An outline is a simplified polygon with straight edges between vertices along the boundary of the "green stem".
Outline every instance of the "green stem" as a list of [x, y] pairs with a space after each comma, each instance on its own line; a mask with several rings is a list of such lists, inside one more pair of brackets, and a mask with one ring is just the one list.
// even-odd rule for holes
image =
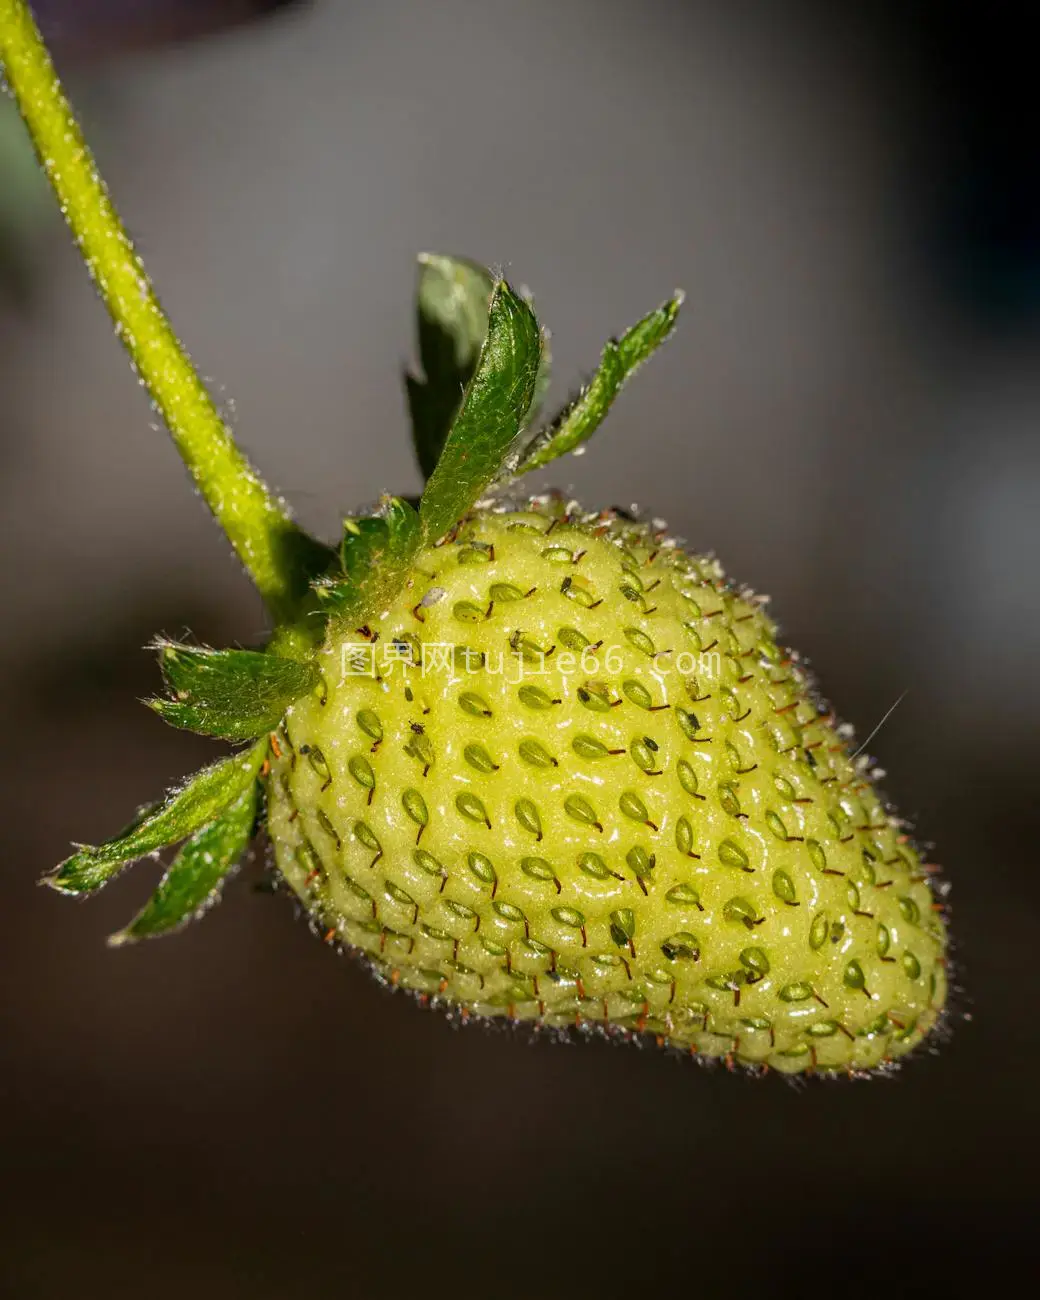
[[296, 617], [311, 574], [319, 566], [325, 550], [295, 525], [284, 503], [271, 492], [238, 447], [167, 318], [101, 178], [25, 0], [0, 0], [0, 64], [67, 222], [135, 370], [151, 396], [197, 486], [277, 621]]

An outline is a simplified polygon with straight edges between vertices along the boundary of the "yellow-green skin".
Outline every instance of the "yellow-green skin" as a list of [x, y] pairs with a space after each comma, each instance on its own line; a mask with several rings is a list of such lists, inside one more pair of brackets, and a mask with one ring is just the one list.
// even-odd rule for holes
[[403, 591], [366, 629], [333, 628], [319, 659], [326, 686], [292, 706], [276, 737], [269, 781], [269, 827], [278, 867], [328, 938], [364, 952], [381, 978], [472, 1016], [643, 1033], [685, 1052], [790, 1073], [881, 1068], [911, 1050], [935, 1025], [946, 997], [944, 929], [926, 866], [870, 782], [867, 762], [850, 757], [850, 736], [813, 696], [806, 673], [779, 645], [760, 599], [727, 583], [714, 559], [688, 556], [659, 528], [541, 498], [516, 511], [479, 510], [442, 544], [421, 551]]

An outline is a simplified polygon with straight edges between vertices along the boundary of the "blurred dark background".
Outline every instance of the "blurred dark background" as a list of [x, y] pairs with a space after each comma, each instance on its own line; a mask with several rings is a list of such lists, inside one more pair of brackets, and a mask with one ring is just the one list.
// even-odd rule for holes
[[789, 640], [810, 655], [829, 695], [864, 736], [904, 690], [907, 696], [870, 747], [951, 877], [961, 990], [949, 1040], [886, 1082], [849, 1085], [754, 1083], [631, 1049], [535, 1045], [507, 1033], [457, 1032], [328, 954], [282, 901], [256, 891], [264, 863], [253, 862], [206, 921], [176, 939], [110, 953], [102, 942], [148, 895], [159, 868], [143, 865], [81, 907], [34, 885], [74, 839], [99, 840], [213, 748], [167, 729], [134, 701], [156, 685], [143, 644], [158, 629], [220, 643], [257, 639], [264, 616], [152, 420], [6, 109], [0, 112], [0, 493], [2, 531], [3, 850], [0, 1021], [0, 1292], [13, 1297], [475, 1297], [955, 1294], [1035, 1261], [1037, 1121], [1037, 742], [1040, 713], [1040, 217], [1035, 60], [1024, 6], [547, 0], [276, 4], [53, 3], [38, 4], [100, 160], [170, 310], [252, 454], [314, 528], [334, 533], [340, 512], [386, 489], [415, 490], [399, 373], [413, 346], [413, 255], [424, 247], [468, 253], [530, 285], [553, 332], [559, 397], [615, 332], [681, 284], [689, 294], [677, 338], [626, 393], [591, 454], [562, 468], [586, 502], [640, 502], [773, 598]]

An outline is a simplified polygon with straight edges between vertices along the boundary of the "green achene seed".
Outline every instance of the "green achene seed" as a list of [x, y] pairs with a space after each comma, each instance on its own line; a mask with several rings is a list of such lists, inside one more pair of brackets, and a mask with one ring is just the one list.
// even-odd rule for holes
[[497, 884], [498, 877], [493, 863], [489, 857], [478, 852], [472, 851], [467, 855], [467, 865], [474, 876], [484, 884], [493, 886]]
[[752, 871], [747, 853], [731, 839], [725, 839], [718, 845], [718, 856], [723, 865], [746, 872]]
[[470, 922], [477, 918], [477, 912], [469, 906], [451, 898], [444, 898], [442, 901], [442, 907], [456, 918], [463, 921]]
[[656, 772], [656, 756], [654, 750], [648, 742], [649, 738], [635, 739], [630, 746], [630, 754], [634, 762], [644, 773], [651, 774]]
[[756, 923], [758, 919], [757, 911], [747, 899], [740, 897], [734, 897], [727, 901], [723, 909], [723, 915], [725, 920], [732, 923], [740, 923], [751, 929]]
[[698, 857], [693, 851], [694, 833], [688, 817], [682, 816], [676, 822], [675, 840], [678, 851], [685, 856]]
[[466, 623], [478, 623], [484, 621], [486, 616], [486, 610], [470, 600], [464, 600], [456, 603], [453, 607], [453, 617], [458, 621]]
[[693, 934], [686, 932], [680, 932], [670, 936], [661, 943], [660, 950], [668, 961], [685, 960], [698, 960], [700, 956], [700, 947], [699, 942]]
[[797, 797], [795, 788], [786, 778], [781, 775], [775, 775], [773, 779], [775, 788], [782, 798], [788, 801], [793, 801]]
[[738, 959], [747, 972], [749, 982], [755, 982], [765, 977], [770, 972], [770, 963], [763, 949], [759, 947], [747, 947], [740, 952]]
[[525, 707], [538, 710], [544, 710], [549, 708], [560, 701], [554, 700], [547, 692], [538, 687], [530, 685], [522, 685], [518, 691], [518, 698]]
[[475, 795], [469, 792], [463, 792], [458, 795], [455, 801], [456, 807], [461, 816], [471, 821], [484, 823], [489, 830], [492, 825], [483, 802]]
[[331, 783], [331, 775], [329, 766], [322, 751], [316, 746], [311, 745], [307, 750], [308, 762], [318, 776], [325, 785]]
[[685, 760], [680, 759], [677, 764], [677, 776], [682, 787], [690, 796], [698, 797], [698, 781], [696, 773], [691, 764]]
[[405, 890], [390, 880], [386, 880], [384, 883], [385, 892], [389, 898], [403, 906], [414, 908], [416, 905], [414, 898]]
[[537, 739], [529, 738], [521, 742], [517, 749], [521, 759], [530, 765], [544, 769], [558, 765], [556, 760]]
[[421, 849], [415, 849], [412, 854], [412, 860], [424, 873], [444, 880], [448, 873], [440, 862], [430, 853]]
[[600, 603], [595, 594], [582, 583], [568, 575], [561, 584], [560, 593], [584, 608], [590, 608]]
[[819, 912], [814, 917], [810, 928], [809, 943], [812, 950], [817, 951], [821, 948], [826, 940], [829, 928], [829, 922], [826, 912]]
[[623, 815], [643, 824], [649, 823], [649, 814], [646, 806], [636, 793], [630, 791], [624, 791], [619, 799], [619, 808]]
[[652, 706], [652, 697], [648, 689], [638, 681], [629, 679], [622, 683], [622, 689], [627, 698], [638, 707], [649, 711]]
[[317, 820], [319, 825], [324, 832], [339, 845], [341, 839], [327, 814], [323, 809], [319, 808], [317, 812]]
[[401, 802], [407, 816], [421, 828], [428, 824], [429, 816], [426, 803], [419, 791], [411, 787], [403, 793]]
[[464, 748], [463, 755], [465, 761], [478, 772], [489, 774], [498, 770], [498, 766], [493, 760], [485, 748], [481, 744], [471, 743]]
[[578, 855], [577, 864], [582, 872], [598, 880], [605, 880], [614, 876], [601, 856], [593, 852], [586, 852]]
[[636, 924], [634, 912], [630, 909], [618, 909], [610, 913], [609, 918], [611, 936], [618, 947], [629, 947], [635, 934]]
[[582, 929], [585, 925], [585, 918], [582, 912], [574, 908], [561, 906], [551, 909], [551, 916], [561, 924], [576, 929]]
[[789, 838], [788, 831], [782, 819], [773, 810], [767, 810], [765, 817], [766, 825], [773, 835], [782, 842], [786, 842]]
[[692, 905], [703, 911], [699, 891], [689, 883], [679, 883], [668, 890], [665, 896], [668, 902], [675, 905]]
[[719, 802], [724, 811], [731, 816], [738, 817], [741, 812], [741, 807], [737, 793], [732, 784], [724, 782], [719, 784], [718, 789]]
[[522, 871], [531, 878], [544, 882], [556, 881], [556, 876], [551, 864], [544, 859], [537, 857], [528, 856], [521, 859], [520, 866]]
[[637, 845], [630, 848], [626, 854], [626, 862], [638, 879], [650, 875], [655, 866], [656, 860], [655, 855], [648, 854], [644, 847]]
[[587, 683], [578, 689], [577, 698], [582, 705], [594, 712], [606, 713], [612, 706], [611, 698], [607, 688], [597, 684]]
[[365, 847], [374, 852], [381, 852], [381, 844], [373, 831], [365, 822], [358, 820], [353, 823], [352, 832], [355, 838]]
[[591, 645], [591, 641], [574, 627], [561, 627], [557, 632], [557, 639], [566, 649], [579, 654]]
[[363, 757], [358, 755], [351, 758], [348, 764], [348, 769], [352, 777], [359, 786], [370, 791], [375, 789], [375, 775], [370, 763]]
[[572, 748], [579, 757], [590, 760], [598, 760], [609, 756], [610, 751], [602, 742], [586, 734], [580, 734], [572, 739]]
[[563, 807], [568, 816], [580, 823], [598, 828], [602, 831], [602, 826], [592, 805], [583, 795], [570, 795], [565, 799]]
[[484, 698], [475, 692], [467, 691], [459, 695], [458, 704], [463, 710], [473, 716], [484, 717], [492, 717], [492, 711]]
[[657, 652], [653, 641], [647, 634], [636, 628], [629, 627], [624, 629], [623, 634], [632, 646], [652, 659]]
[[363, 732], [378, 744], [383, 740], [383, 729], [378, 715], [370, 709], [362, 709], [356, 715], [357, 724]]
[[521, 827], [537, 837], [540, 841], [542, 837], [542, 829], [540, 816], [536, 805], [530, 799], [522, 798], [514, 805], [515, 816]]
[[795, 885], [791, 876], [785, 871], [780, 868], [773, 872], [772, 885], [773, 893], [787, 905], [797, 905]]

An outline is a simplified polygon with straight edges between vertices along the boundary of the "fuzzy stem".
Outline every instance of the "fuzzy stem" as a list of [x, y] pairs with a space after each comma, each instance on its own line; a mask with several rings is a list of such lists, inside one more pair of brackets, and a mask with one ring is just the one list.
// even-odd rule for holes
[[137, 374], [163, 418], [194, 481], [277, 621], [294, 617], [323, 549], [295, 525], [284, 503], [272, 493], [238, 447], [165, 314], [98, 171], [25, 0], [0, 0], [0, 64], [75, 240]]

